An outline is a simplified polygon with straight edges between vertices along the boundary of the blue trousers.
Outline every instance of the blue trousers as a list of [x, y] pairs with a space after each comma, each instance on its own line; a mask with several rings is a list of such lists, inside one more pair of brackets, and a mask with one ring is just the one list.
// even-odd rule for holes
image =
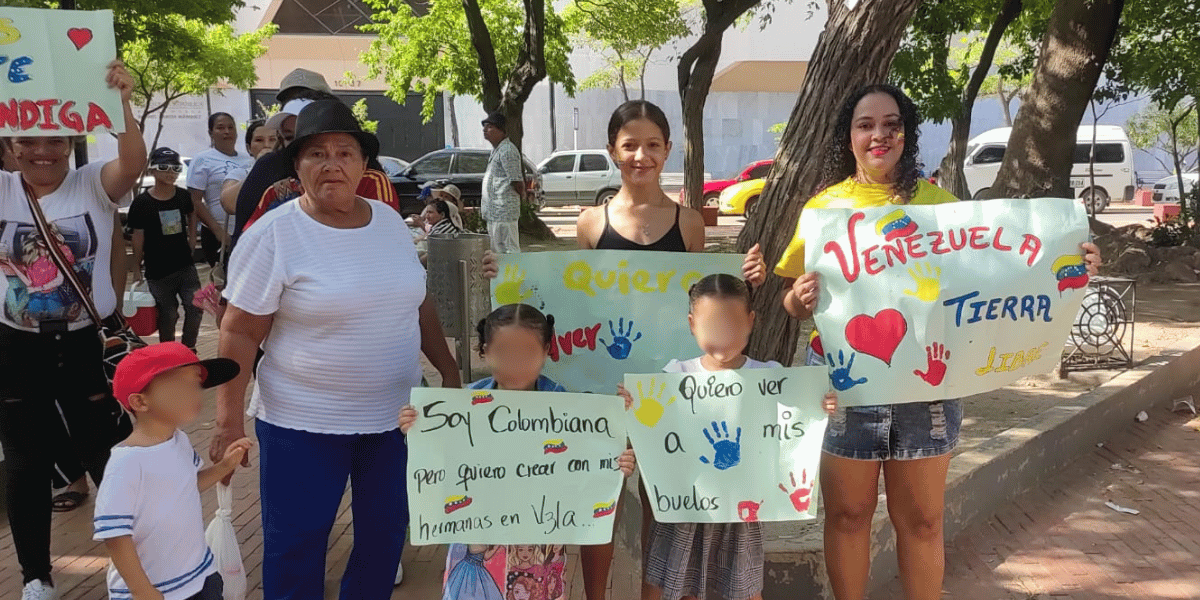
[[392, 594], [395, 574], [399, 564], [409, 520], [406, 493], [407, 446], [399, 429], [380, 434], [344, 435], [314, 433], [279, 427], [257, 420], [256, 430], [260, 447], [260, 489], [264, 542], [263, 575], [264, 600], [319, 600], [323, 598], [329, 538], [347, 482], [351, 483], [354, 545], [341, 581], [341, 600], [387, 600]]

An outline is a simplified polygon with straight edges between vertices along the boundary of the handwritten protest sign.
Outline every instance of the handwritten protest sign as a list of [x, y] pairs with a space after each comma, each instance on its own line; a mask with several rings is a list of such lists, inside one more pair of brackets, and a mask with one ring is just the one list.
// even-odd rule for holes
[[45, 136], [75, 135], [105, 131], [123, 132], [125, 128], [123, 108], [118, 91], [108, 87], [105, 81], [108, 64], [116, 58], [116, 50], [112, 11], [72, 11], [0, 7], [0, 135]]
[[1088, 240], [1088, 222], [1081, 203], [1067, 199], [1033, 199], [883, 207], [868, 209], [818, 209], [804, 212], [800, 225], [806, 241], [806, 269], [822, 276], [815, 321], [820, 337], [812, 348], [826, 358], [832, 383], [845, 406], [924, 401], [960, 397], [998, 388], [1025, 376], [1049, 371], [1058, 363], [1062, 347], [1089, 283], [1079, 244]]
[[712, 273], [740, 274], [744, 256], [720, 254], [587, 250], [583, 251], [522, 253], [500, 255], [500, 275], [492, 283], [492, 306], [524, 302], [554, 316], [556, 332], [545, 373], [571, 391], [613, 394], [626, 373], [655, 372], [674, 359], [697, 354], [697, 347], [687, 324], [688, 290], [693, 283]]
[[656, 520], [663, 523], [781, 521], [814, 519], [817, 511], [818, 469], [826, 417], [821, 403], [828, 386], [827, 372], [821, 367], [751, 369], [705, 373], [679, 373], [625, 376], [625, 385], [634, 397], [634, 407], [627, 413], [626, 422]]
[[569, 393], [485, 391], [415, 388], [411, 399], [420, 416], [409, 432], [408, 494], [412, 516], [411, 539], [417, 545], [452, 543], [481, 544], [603, 544], [611, 540], [617, 495], [623, 480], [616, 460], [625, 449], [624, 408], [620, 397]]

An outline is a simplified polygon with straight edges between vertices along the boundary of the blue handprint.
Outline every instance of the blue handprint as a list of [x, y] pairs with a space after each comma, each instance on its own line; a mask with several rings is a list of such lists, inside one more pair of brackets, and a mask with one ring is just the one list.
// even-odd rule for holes
[[[740, 463], [740, 439], [742, 431], [739, 426], [736, 430], [736, 438], [731, 440], [726, 421], [722, 421], [719, 425], [714, 420], [711, 424], [712, 433], [706, 428], [703, 432], [705, 436], [714, 449], [715, 455], [711, 462], [716, 469], [723, 470], [736, 466]], [[707, 456], [701, 456], [700, 461], [706, 464], [711, 463]]]
[[[852, 352], [847, 364], [843, 351], [839, 350], [838, 355], [837, 367], [832, 370], [830, 376], [832, 386], [838, 391], [845, 391], [857, 385], [862, 384], [867, 382], [867, 378], [853, 379], [850, 373], [856, 354]], [[833, 355], [830, 352], [827, 356], [827, 364], [834, 365]]]
[[632, 344], [642, 338], [642, 332], [637, 332], [636, 336], [631, 341], [630, 336], [633, 335], [634, 321], [631, 319], [626, 327], [623, 317], [618, 321], [618, 325], [615, 329], [611, 320], [608, 322], [613, 341], [611, 345], [602, 338], [599, 340], [605, 347], [613, 359], [622, 360], [628, 358], [632, 349]]

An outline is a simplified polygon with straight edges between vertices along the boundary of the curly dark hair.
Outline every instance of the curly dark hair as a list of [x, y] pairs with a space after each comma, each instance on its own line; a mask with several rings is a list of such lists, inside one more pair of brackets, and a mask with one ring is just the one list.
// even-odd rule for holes
[[864, 97], [876, 93], [887, 93], [897, 102], [903, 122], [904, 146], [897, 166], [898, 174], [894, 187], [896, 195], [906, 204], [915, 197], [921, 177], [922, 164], [919, 158], [919, 124], [920, 120], [916, 106], [910, 98], [897, 87], [886, 84], [872, 84], [859, 89], [849, 96], [839, 110], [833, 136], [825, 150], [821, 182], [816, 192], [820, 192], [856, 174], [857, 166], [850, 144], [850, 137], [854, 111], [858, 104]]

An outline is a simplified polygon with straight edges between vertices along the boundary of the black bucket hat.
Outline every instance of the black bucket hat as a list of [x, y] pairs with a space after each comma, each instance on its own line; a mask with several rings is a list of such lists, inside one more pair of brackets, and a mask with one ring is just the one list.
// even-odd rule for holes
[[368, 161], [379, 154], [379, 141], [375, 135], [362, 130], [350, 107], [338, 100], [319, 100], [304, 107], [297, 116], [295, 139], [284, 150], [290, 164], [294, 165], [295, 160], [304, 144], [309, 138], [326, 133], [344, 133], [355, 137], [360, 144], [364, 156]]

